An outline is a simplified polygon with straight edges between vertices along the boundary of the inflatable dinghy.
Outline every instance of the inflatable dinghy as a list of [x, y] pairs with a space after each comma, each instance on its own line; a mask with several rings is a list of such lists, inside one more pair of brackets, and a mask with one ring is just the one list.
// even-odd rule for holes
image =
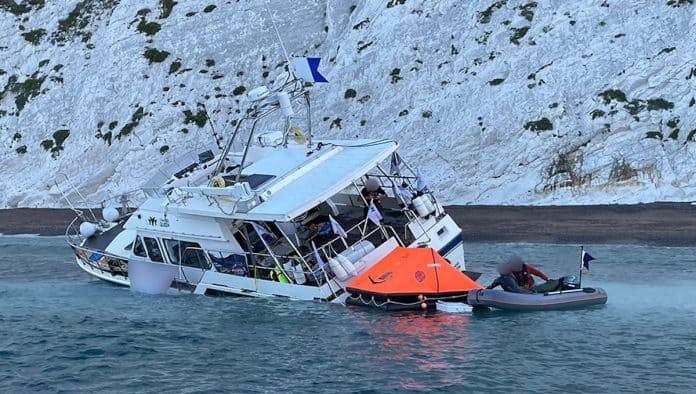
[[468, 294], [467, 303], [474, 307], [486, 307], [498, 309], [518, 311], [536, 311], [581, 308], [596, 305], [606, 304], [608, 298], [607, 294], [602, 288], [584, 288], [578, 289], [550, 292], [548, 293], [535, 293], [531, 294], [515, 293], [502, 290], [495, 290], [487, 289], [473, 290]]
[[464, 273], [448, 263], [444, 258], [431, 248], [413, 248], [397, 247], [382, 259], [348, 283], [346, 289], [351, 294], [346, 300], [346, 304], [376, 307], [385, 310], [424, 309], [434, 309], [438, 300], [464, 302], [469, 291], [482, 288], [481, 286]]

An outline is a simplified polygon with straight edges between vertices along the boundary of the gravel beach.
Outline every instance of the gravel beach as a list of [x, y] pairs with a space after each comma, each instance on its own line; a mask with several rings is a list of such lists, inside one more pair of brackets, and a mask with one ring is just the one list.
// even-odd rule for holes
[[[572, 243], [627, 243], [678, 246], [696, 245], [696, 206], [686, 203], [653, 203], [634, 205], [550, 206], [450, 206], [446, 208], [463, 230], [465, 239], [469, 241]], [[0, 234], [11, 234], [63, 235], [65, 228], [74, 217], [74, 213], [67, 209], [36, 208], [0, 209]]]

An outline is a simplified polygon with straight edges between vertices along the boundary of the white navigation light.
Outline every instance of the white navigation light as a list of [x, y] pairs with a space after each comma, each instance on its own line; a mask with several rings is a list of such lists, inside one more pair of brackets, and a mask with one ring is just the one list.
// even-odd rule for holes
[[288, 117], [292, 117], [294, 114], [289, 95], [287, 92], [278, 92], [277, 97], [279, 102], [280, 108], [284, 116]]
[[251, 101], [253, 102], [260, 101], [264, 99], [268, 96], [270, 92], [268, 88], [265, 86], [260, 86], [250, 90], [247, 94], [247, 98]]
[[112, 207], [108, 206], [110, 207], [105, 207], [102, 211], [102, 218], [108, 222], [116, 222], [120, 216], [118, 211], [116, 208]]

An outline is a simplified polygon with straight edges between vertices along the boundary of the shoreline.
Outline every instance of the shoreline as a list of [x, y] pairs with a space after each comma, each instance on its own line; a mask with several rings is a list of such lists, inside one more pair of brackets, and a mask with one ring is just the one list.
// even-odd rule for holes
[[[576, 243], [581, 244], [643, 244], [667, 246], [696, 246], [696, 207], [688, 203], [651, 203], [632, 205], [535, 206], [501, 206], [483, 205], [447, 206], [446, 210], [462, 228], [465, 241], [484, 242]], [[75, 216], [70, 209], [38, 208], [19, 208], [15, 209], [0, 209], [0, 235], [35, 235], [50, 236], [63, 235], [67, 226]]]

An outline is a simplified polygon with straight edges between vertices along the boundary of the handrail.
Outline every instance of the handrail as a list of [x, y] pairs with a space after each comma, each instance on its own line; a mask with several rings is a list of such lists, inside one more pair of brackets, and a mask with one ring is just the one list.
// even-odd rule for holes
[[[77, 243], [73, 241], [73, 237], [77, 236], [74, 234], [70, 234], [71, 229], [74, 229], [76, 221], [81, 218], [81, 214], [78, 214], [68, 225], [66, 228], [65, 235], [66, 242], [71, 246], [75, 247], [79, 245]], [[79, 231], [78, 233], [75, 234], [79, 234]]]
[[[381, 225], [376, 227], [369, 232], [366, 233], [357, 241], [353, 245], [366, 240], [371, 236], [378, 232], [382, 232], [383, 235], [387, 236], [387, 229], [394, 236], [398, 244], [403, 246], [403, 243], [395, 229], [389, 225]], [[330, 258], [341, 253], [329, 253], [336, 250], [331, 246], [338, 241], [344, 242], [345, 240], [341, 236], [337, 236], [317, 247], [317, 251], [321, 251], [324, 252], [325, 257]], [[367, 219], [365, 219], [346, 231], [347, 234], [353, 229], [358, 228], [364, 224]], [[310, 259], [313, 255], [314, 251], [311, 251], [303, 256], [303, 259]]]
[[[70, 188], [82, 199], [82, 203], [86, 206], [92, 217], [96, 221], [98, 220], [91, 207], [92, 203], [84, 197], [81, 193], [65, 173], [56, 173], [57, 177], [63, 177], [67, 183]], [[68, 204], [73, 212], [80, 216], [84, 215], [84, 212], [75, 208], [73, 203], [68, 199], [68, 196], [58, 182], [58, 180], [54, 180], [54, 183], [59, 190], [63, 198]]]
[[99, 253], [106, 257], [122, 260], [127, 260], [127, 257], [114, 255], [105, 251], [87, 248], [82, 246], [78, 245], [71, 244], [71, 246], [78, 250], [86, 252], [97, 253]]
[[114, 203], [123, 204], [125, 203], [127, 208], [136, 208], [145, 201], [144, 200], [140, 202], [134, 200], [139, 197], [147, 199], [147, 194], [143, 188], [137, 188], [121, 193], [117, 195], [111, 196], [101, 201], [100, 206], [105, 207], [112, 204], [107, 204], [107, 202], [113, 201]]

